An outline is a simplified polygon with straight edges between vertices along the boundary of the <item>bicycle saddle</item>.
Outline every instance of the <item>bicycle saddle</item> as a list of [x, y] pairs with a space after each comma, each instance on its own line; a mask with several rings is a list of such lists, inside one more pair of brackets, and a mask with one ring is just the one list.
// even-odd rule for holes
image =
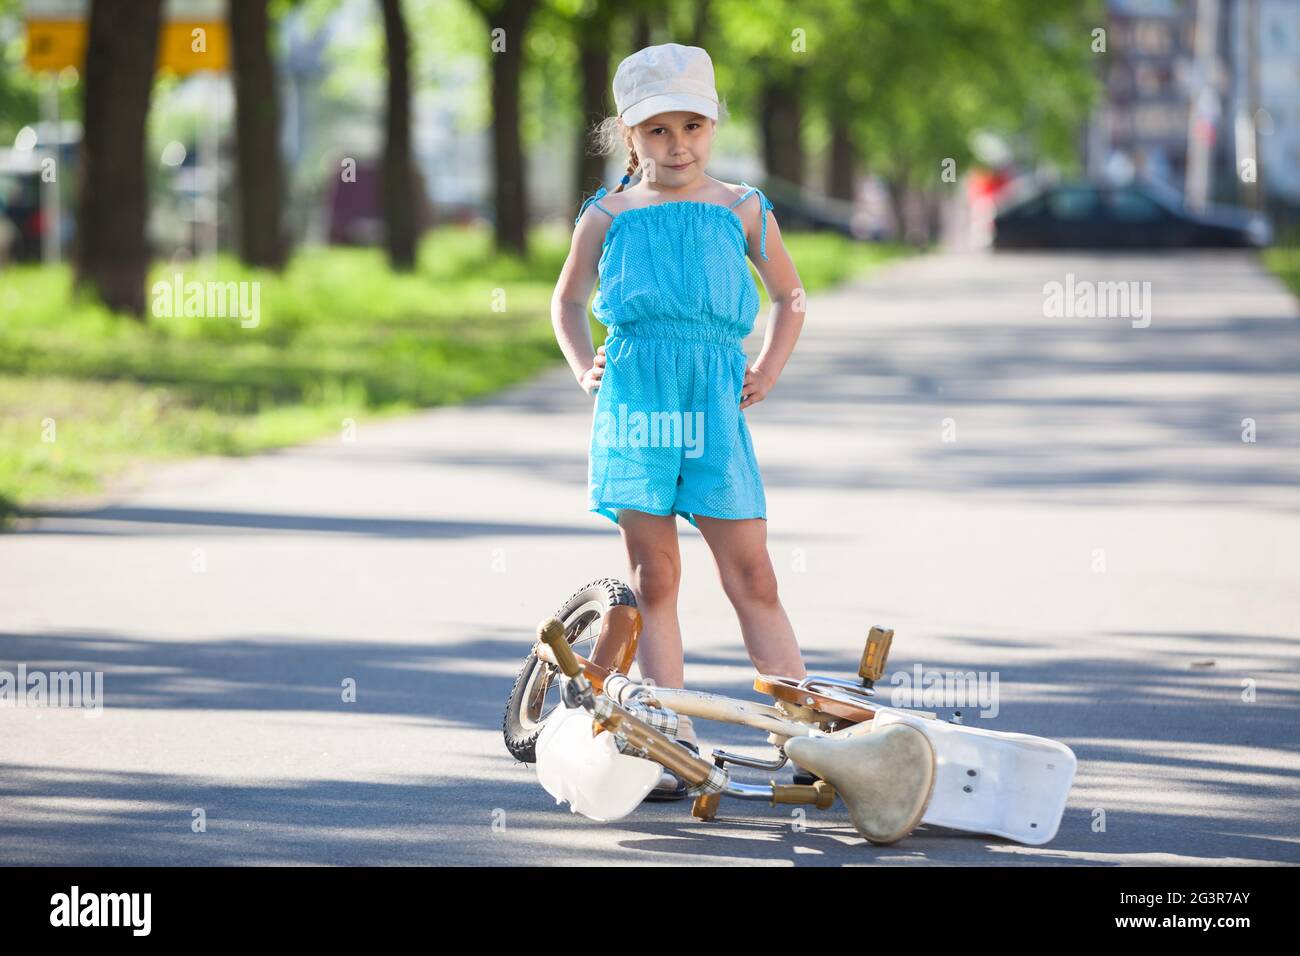
[[881, 845], [894, 843], [910, 834], [920, 822], [933, 793], [936, 765], [934, 749], [924, 733], [904, 723], [894, 723], [848, 738], [822, 737], [791, 737], [784, 745], [785, 752], [797, 765], [820, 776], [834, 788], [846, 805], [854, 827], [871, 843]]

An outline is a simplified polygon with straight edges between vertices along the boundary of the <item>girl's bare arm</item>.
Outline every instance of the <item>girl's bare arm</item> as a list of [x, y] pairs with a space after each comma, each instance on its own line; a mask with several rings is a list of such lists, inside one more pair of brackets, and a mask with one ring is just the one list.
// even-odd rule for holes
[[570, 250], [560, 274], [551, 302], [551, 317], [558, 343], [576, 379], [586, 390], [590, 382], [585, 377], [598, 382], [600, 375], [594, 373], [599, 362], [593, 344], [588, 317], [590, 296], [598, 277], [597, 268], [605, 234], [612, 219], [590, 205], [582, 216], [573, 234]]
[[[754, 202], [744, 218], [750, 254], [772, 304], [763, 345], [751, 368], [755, 382], [747, 376], [742, 408], [762, 399], [779, 377], [793, 351], [802, 328], [806, 310], [806, 296], [795, 266], [784, 245], [775, 217], [758, 202]], [[761, 255], [762, 225], [759, 215], [767, 217], [766, 248], [768, 259], [764, 260]]]

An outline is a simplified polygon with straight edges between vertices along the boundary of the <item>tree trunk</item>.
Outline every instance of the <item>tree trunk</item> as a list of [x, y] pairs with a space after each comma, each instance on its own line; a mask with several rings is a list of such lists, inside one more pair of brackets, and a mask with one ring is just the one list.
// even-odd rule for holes
[[583, 124], [580, 133], [577, 191], [579, 196], [587, 195], [603, 182], [606, 157], [592, 152], [591, 131], [593, 126], [612, 112], [608, 104], [610, 83], [609, 26], [607, 20], [598, 13], [578, 22], [577, 37], [580, 47], [579, 52]]
[[890, 177], [886, 180], [885, 184], [895, 225], [895, 240], [900, 243], [906, 242], [908, 238], [907, 193], [907, 184], [903, 179]]
[[709, 40], [709, 36], [712, 25], [711, 9], [708, 0], [698, 0], [693, 6], [693, 17], [691, 39], [691, 45], [706, 48]]
[[228, 5], [232, 44], [233, 81], [236, 98], [237, 164], [240, 253], [245, 264], [279, 271], [285, 266], [287, 245], [283, 222], [284, 176], [279, 140], [280, 111], [275, 76], [269, 49], [268, 0], [239, 0]]
[[633, 23], [633, 53], [652, 45], [652, 28], [651, 19], [648, 11], [642, 9], [635, 12]]
[[798, 186], [804, 185], [804, 163], [801, 136], [803, 111], [800, 82], [797, 73], [787, 70], [766, 80], [763, 85], [761, 96], [762, 120], [762, 139], [765, 167], [768, 174]]
[[111, 309], [145, 318], [145, 286], [149, 255], [146, 233], [148, 198], [145, 164], [146, 125], [156, 61], [162, 0], [92, 0], [83, 87], [84, 128], [76, 268], [77, 286], [90, 289]]
[[943, 205], [945, 194], [941, 191], [935, 190], [923, 195], [926, 212], [926, 238], [928, 243], [938, 244], [942, 242], [943, 236]]
[[381, 184], [387, 253], [391, 267], [398, 271], [412, 271], [416, 256], [416, 234], [413, 192], [414, 167], [411, 136], [411, 108], [409, 69], [409, 39], [399, 0], [381, 0], [386, 40], [388, 70], [385, 145], [382, 163]]
[[524, 158], [520, 126], [520, 89], [526, 28], [536, 0], [507, 0], [499, 9], [486, 12], [490, 30], [502, 30], [504, 48], [491, 53], [495, 202], [496, 210], [495, 237], [497, 249], [526, 257], [528, 216]]
[[855, 197], [855, 149], [847, 123], [839, 118], [832, 118], [830, 136], [829, 167], [827, 173], [827, 193], [832, 198], [853, 201]]

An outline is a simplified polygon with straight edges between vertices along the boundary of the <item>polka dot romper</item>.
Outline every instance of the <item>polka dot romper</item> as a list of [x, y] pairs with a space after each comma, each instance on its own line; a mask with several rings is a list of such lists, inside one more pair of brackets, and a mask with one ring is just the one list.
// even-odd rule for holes
[[740, 402], [747, 362], [741, 343], [754, 327], [760, 298], [748, 264], [746, 235], [735, 207], [756, 193], [762, 205], [761, 255], [765, 259], [767, 212], [773, 207], [761, 191], [742, 182], [749, 190], [729, 206], [701, 201], [675, 201], [612, 213], [598, 202], [606, 193], [604, 186], [584, 202], [575, 225], [591, 204], [611, 218], [598, 266], [599, 284], [592, 312], [607, 327], [605, 368], [595, 400], [589, 459], [589, 509], [616, 521], [618, 509], [631, 509], [660, 515], [679, 514], [698, 527], [695, 515], [732, 519], [767, 518], [764, 488]]

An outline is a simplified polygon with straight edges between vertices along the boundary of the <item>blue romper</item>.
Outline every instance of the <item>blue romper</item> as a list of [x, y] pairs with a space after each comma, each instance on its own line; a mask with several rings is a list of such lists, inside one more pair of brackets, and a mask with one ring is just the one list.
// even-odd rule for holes
[[696, 200], [667, 202], [612, 214], [597, 201], [607, 193], [603, 186], [583, 203], [575, 225], [591, 203], [611, 218], [598, 266], [600, 285], [592, 306], [593, 315], [607, 327], [605, 368], [596, 397], [589, 457], [589, 508], [617, 523], [619, 508], [663, 515], [680, 514], [697, 527], [696, 515], [732, 519], [767, 518], [764, 488], [740, 402], [747, 362], [741, 342], [752, 331], [760, 302], [748, 262], [745, 229], [734, 208], [755, 192], [762, 203], [760, 252], [764, 260], [769, 200], [756, 187], [728, 206]]

